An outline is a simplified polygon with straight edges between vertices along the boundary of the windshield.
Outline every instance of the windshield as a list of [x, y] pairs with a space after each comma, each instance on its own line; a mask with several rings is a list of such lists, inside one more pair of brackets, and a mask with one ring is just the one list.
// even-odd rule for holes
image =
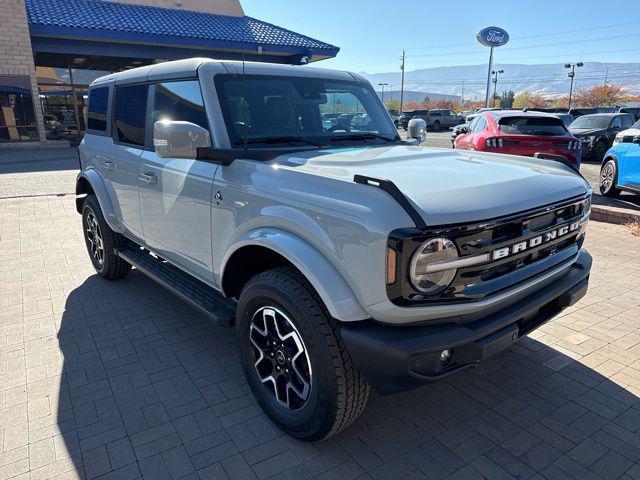
[[243, 145], [246, 127], [247, 142], [253, 146], [271, 146], [275, 144], [323, 146], [337, 142], [370, 141], [396, 141], [397, 132], [387, 113], [369, 84], [317, 78], [251, 75], [243, 77], [236, 75], [217, 75], [215, 81], [224, 118], [232, 146]]
[[500, 130], [507, 134], [542, 135], [548, 136], [565, 135], [567, 132], [561, 120], [557, 118], [545, 117], [515, 117], [512, 116], [500, 118], [498, 122]]
[[577, 118], [570, 126], [570, 128], [575, 129], [606, 129], [609, 125], [612, 117], [606, 116], [593, 116], [589, 115]]

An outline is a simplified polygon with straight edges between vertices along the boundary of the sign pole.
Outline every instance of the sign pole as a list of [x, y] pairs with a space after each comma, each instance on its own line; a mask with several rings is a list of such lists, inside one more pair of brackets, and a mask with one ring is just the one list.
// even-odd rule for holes
[[504, 29], [493, 26], [491, 27], [487, 27], [479, 31], [476, 36], [479, 43], [490, 48], [489, 64], [488, 65], [485, 101], [485, 107], [489, 109], [490, 103], [491, 74], [493, 66], [493, 59], [494, 47], [499, 47], [506, 44], [509, 40], [509, 34]]
[[485, 107], [489, 108], [490, 89], [491, 75], [493, 59], [493, 52], [494, 48], [492, 45], [490, 48], [490, 52], [488, 68], [485, 101]]

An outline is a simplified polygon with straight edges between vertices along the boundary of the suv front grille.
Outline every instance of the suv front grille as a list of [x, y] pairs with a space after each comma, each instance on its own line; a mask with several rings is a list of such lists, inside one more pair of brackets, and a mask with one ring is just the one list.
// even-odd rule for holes
[[414, 252], [425, 240], [435, 237], [447, 237], [456, 244], [461, 258], [487, 253], [491, 254], [497, 250], [509, 248], [515, 244], [552, 233], [562, 226], [573, 224], [584, 216], [589, 208], [589, 198], [585, 196], [571, 201], [552, 205], [516, 215], [474, 224], [427, 228], [423, 231], [415, 229], [393, 231], [387, 245], [398, 252], [399, 257], [396, 283], [387, 286], [388, 297], [396, 304], [420, 305], [452, 301], [474, 301], [496, 294], [544, 272], [576, 255], [580, 249], [584, 240], [583, 227], [526, 249], [482, 264], [459, 269], [451, 285], [437, 297], [426, 297], [414, 289], [409, 278], [409, 264]]

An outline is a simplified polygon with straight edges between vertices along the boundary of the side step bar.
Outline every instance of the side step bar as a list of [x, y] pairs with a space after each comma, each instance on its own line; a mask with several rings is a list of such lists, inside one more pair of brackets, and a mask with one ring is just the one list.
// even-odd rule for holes
[[185, 301], [206, 314], [213, 323], [218, 326], [233, 326], [235, 317], [235, 302], [225, 298], [215, 289], [192, 277], [171, 264], [156, 257], [134, 244], [116, 248], [116, 254], [142, 272]]

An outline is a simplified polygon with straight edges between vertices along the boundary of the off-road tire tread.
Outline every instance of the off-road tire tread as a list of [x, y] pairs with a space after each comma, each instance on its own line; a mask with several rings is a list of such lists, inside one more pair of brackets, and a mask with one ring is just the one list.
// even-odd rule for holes
[[354, 366], [351, 358], [339, 332], [338, 321], [330, 315], [321, 299], [315, 290], [301, 273], [292, 267], [278, 267], [258, 275], [254, 278], [267, 281], [273, 285], [291, 293], [303, 303], [306, 310], [322, 331], [327, 346], [330, 352], [330, 358], [326, 359], [335, 369], [338, 385], [337, 409], [334, 423], [327, 433], [320, 438], [314, 438], [313, 440], [322, 440], [330, 437], [345, 429], [359, 417], [366, 406], [370, 392], [370, 388], [365, 378]]
[[105, 268], [103, 272], [99, 273], [104, 279], [113, 280], [121, 279], [127, 276], [131, 269], [131, 265], [124, 260], [115, 253], [114, 248], [125, 245], [128, 241], [124, 236], [112, 230], [107, 223], [105, 219], [97, 199], [94, 195], [88, 195], [85, 199], [83, 205], [83, 214], [84, 212], [84, 206], [88, 205], [94, 212], [98, 221], [104, 245], [104, 256]]

